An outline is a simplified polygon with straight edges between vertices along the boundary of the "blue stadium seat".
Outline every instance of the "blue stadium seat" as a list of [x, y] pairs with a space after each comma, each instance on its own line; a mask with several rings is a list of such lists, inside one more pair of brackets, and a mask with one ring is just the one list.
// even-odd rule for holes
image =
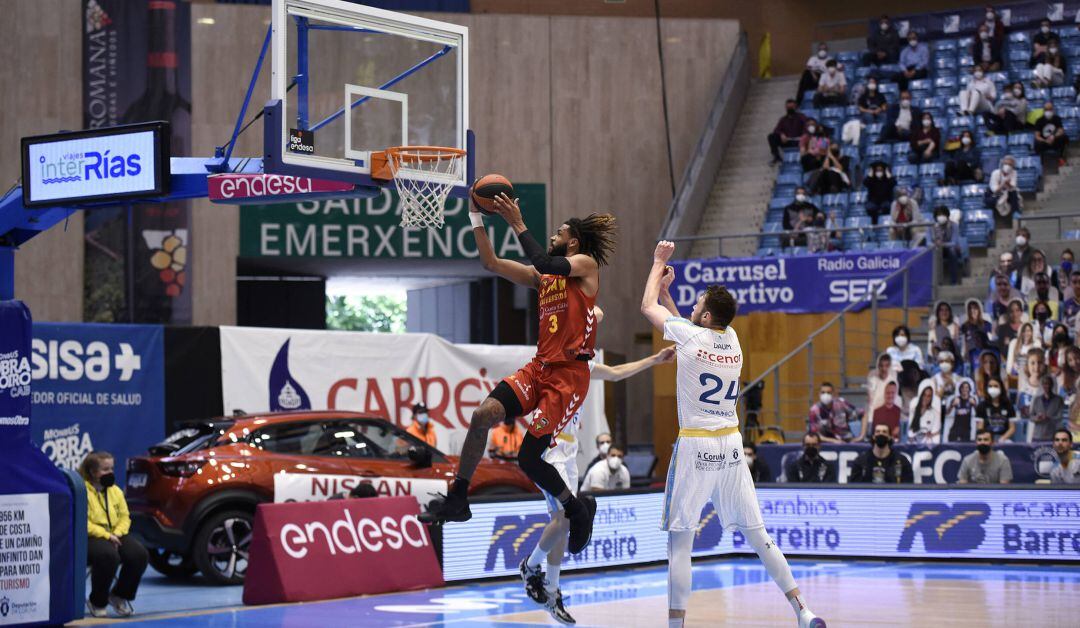
[[[1030, 83], [1034, 78], [1034, 69], [1029, 68], [1025, 65], [1016, 68], [1009, 71], [1010, 82], [1020, 81], [1026, 84]], [[1002, 91], [999, 87], [999, 93]]]
[[1076, 91], [1074, 86], [1059, 86], [1051, 88], [1051, 97], [1056, 103], [1060, 100], [1065, 101], [1070, 101], [1070, 105], [1074, 103], [1076, 98]]
[[961, 235], [967, 239], [970, 246], [981, 247], [986, 247], [990, 245], [989, 236], [994, 228], [994, 218], [991, 211], [983, 209], [978, 210], [965, 211], [961, 225]]
[[917, 177], [917, 170], [915, 166], [906, 162], [906, 157], [904, 157], [902, 162], [898, 163], [894, 161], [893, 168], [893, 175], [897, 182], [898, 187], [911, 187], [916, 185]]
[[[933, 196], [933, 206], [944, 205], [950, 207], [955, 207], [959, 206], [960, 195], [960, 191], [957, 186], [940, 186], [935, 189]], [[939, 164], [925, 164], [928, 166], [941, 165]]]
[[947, 96], [956, 94], [958, 91], [958, 82], [955, 75], [941, 75], [934, 79], [934, 85], [935, 95]]
[[755, 254], [756, 257], [773, 257], [777, 256], [779, 248], [777, 247], [762, 247], [758, 248]]
[[958, 65], [957, 60], [955, 56], [945, 56], [935, 58], [932, 63], [935, 76], [953, 76], [957, 73]]
[[965, 129], [974, 132], [976, 129], [975, 119], [970, 116], [954, 116], [948, 119], [948, 127], [952, 135], [958, 135]]
[[914, 99], [922, 99], [931, 96], [932, 82], [928, 79], [921, 79], [917, 80], [909, 81], [909, 89]]
[[934, 163], [924, 163], [919, 166], [919, 171], [920, 186], [924, 188], [937, 185], [938, 180], [944, 179], [944, 163], [940, 162]]
[[893, 240], [889, 239], [880, 241], [879, 249], [886, 250], [903, 250], [908, 248], [908, 244], [901, 240]]
[[829, 211], [836, 210], [842, 214], [849, 204], [849, 196], [847, 192], [841, 192], [843, 193], [831, 194], [827, 194], [823, 196], [823, 202], [822, 207]]
[[776, 183], [779, 186], [799, 186], [803, 184], [802, 173], [782, 173], [777, 176]]
[[974, 65], [974, 61], [973, 57], [969, 54], [966, 53], [958, 56], [958, 64], [959, 68], [962, 73], [968, 73]]
[[782, 159], [784, 164], [800, 164], [800, 155], [798, 149], [785, 149], [782, 153]]
[[1069, 138], [1073, 140], [1080, 138], [1080, 107], [1071, 104], [1058, 106], [1058, 111], [1063, 120], [1063, 125]]
[[944, 54], [951, 54], [955, 55], [957, 52], [957, 41], [954, 39], [942, 39], [933, 42], [933, 52], [936, 56]]
[[988, 185], [984, 184], [968, 184], [961, 186], [960, 194], [960, 208], [965, 211], [979, 210], [983, 208], [983, 197]]
[[1025, 90], [1025, 96], [1029, 103], [1029, 107], [1034, 108], [1042, 108], [1043, 104], [1050, 98], [1050, 91], [1045, 88], [1031, 88]]
[[998, 71], [996, 72], [992, 72], [987, 75], [988, 78], [995, 83], [998, 88], [999, 94], [1003, 84], [1009, 81], [1008, 73], [1003, 71]]
[[836, 54], [835, 57], [838, 63], [847, 66], [858, 66], [861, 55], [858, 51], [844, 51]]
[[1027, 32], [1021, 31], [1016, 31], [1008, 34], [1007, 40], [1009, 44], [1010, 49], [1030, 49], [1030, 38]]
[[[899, 87], [896, 83], [890, 82], [883, 82], [879, 84], [879, 90], [886, 98], [889, 103], [897, 103], [899, 96]], [[881, 67], [883, 72], [885, 67], [884, 65]], [[894, 71], [898, 72], [899, 68]]]
[[864, 204], [866, 200], [867, 192], [864, 190], [859, 190], [850, 192], [850, 205], [858, 205], [860, 206]]
[[768, 207], [768, 212], [781, 211], [794, 201], [793, 197], [774, 197], [770, 201]]
[[891, 162], [892, 156], [892, 147], [888, 144], [871, 144], [866, 148], [865, 157], [868, 163], [872, 162], [876, 160], [881, 160], [887, 162]]
[[1009, 51], [1007, 58], [1011, 68], [1014, 64], [1025, 65], [1030, 61], [1030, 49], [1013, 49]]
[[1064, 232], [1063, 237], [1066, 240], [1080, 240], [1080, 229], [1076, 230], [1069, 230]]
[[797, 175], [801, 177], [802, 173], [802, 166], [798, 163], [783, 163], [779, 171], [779, 175]]
[[1016, 157], [1017, 177], [1018, 187], [1023, 192], [1033, 192], [1037, 191], [1041, 181], [1042, 173], [1041, 159], [1037, 156]]
[[1034, 140], [1034, 134], [1029, 132], [1024, 133], [1015, 133], [1008, 136], [1008, 152], [1018, 157], [1031, 154], [1033, 150]]

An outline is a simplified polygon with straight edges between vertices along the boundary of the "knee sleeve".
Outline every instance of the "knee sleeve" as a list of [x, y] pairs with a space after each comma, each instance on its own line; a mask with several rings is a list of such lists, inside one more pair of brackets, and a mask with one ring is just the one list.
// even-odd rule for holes
[[669, 531], [668, 557], [669, 561], [668, 588], [669, 609], [686, 611], [692, 585], [692, 567], [691, 554], [695, 530]]
[[786, 594], [797, 587], [789, 566], [783, 554], [768, 535], [763, 526], [750, 529], [739, 529], [758, 555], [769, 574], [782, 592]]
[[546, 451], [551, 441], [551, 435], [537, 437], [528, 432], [524, 437], [518, 455], [518, 462], [520, 467], [532, 481], [549, 494], [558, 498], [567, 488], [557, 470], [543, 459], [543, 455]]

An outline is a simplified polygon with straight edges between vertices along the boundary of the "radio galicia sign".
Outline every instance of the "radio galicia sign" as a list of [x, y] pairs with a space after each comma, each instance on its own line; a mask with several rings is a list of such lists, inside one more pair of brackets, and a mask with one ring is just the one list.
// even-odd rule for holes
[[155, 122], [78, 132], [22, 138], [22, 153], [23, 203], [28, 207], [145, 196], [158, 196], [167, 192], [169, 175], [169, 132], [167, 122]]
[[[739, 305], [739, 313], [762, 311], [794, 313], [810, 313], [839, 311], [877, 291], [880, 307], [901, 307], [903, 302], [903, 277], [899, 276], [886, 283], [885, 278], [926, 250], [925, 249], [867, 253], [841, 253], [810, 256], [774, 258], [746, 258], [672, 261], [675, 277], [671, 290], [679, 310], [688, 316], [700, 294], [710, 285], [722, 284], [734, 293]], [[932, 298], [932, 253], [925, 253], [910, 267], [907, 305], [912, 306], [926, 306]]]
[[[368, 199], [340, 199], [281, 204], [245, 206], [241, 208], [241, 233], [240, 256], [245, 257], [288, 257], [378, 259], [470, 259], [478, 256], [468, 215], [469, 205], [464, 199], [449, 198], [444, 211], [446, 222], [443, 229], [400, 228], [400, 207], [396, 192], [384, 188], [380, 196]], [[547, 233], [546, 189], [544, 184], [515, 184], [526, 227], [543, 240]], [[516, 237], [502, 218], [496, 216], [486, 220], [490, 237], [498, 257], [525, 258]]]

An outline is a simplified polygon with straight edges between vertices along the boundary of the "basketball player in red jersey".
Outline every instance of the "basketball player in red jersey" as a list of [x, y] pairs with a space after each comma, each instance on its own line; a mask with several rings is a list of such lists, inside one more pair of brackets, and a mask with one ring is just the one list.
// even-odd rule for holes
[[519, 465], [532, 481], [561, 502], [570, 525], [568, 549], [577, 554], [588, 545], [596, 502], [583, 502], [574, 496], [554, 468], [542, 458], [544, 453], [582, 405], [588, 392], [590, 377], [588, 362], [593, 356], [597, 330], [593, 309], [599, 289], [599, 268], [605, 265], [614, 248], [615, 218], [609, 214], [592, 214], [582, 219], [572, 218], [557, 229], [546, 252], [525, 227], [517, 201], [503, 194], [495, 198], [495, 210], [515, 232], [532, 266], [496, 257], [479, 212], [469, 212], [483, 267], [515, 283], [538, 290], [539, 330], [536, 357], [514, 374], [502, 380], [474, 412], [461, 454], [457, 474], [446, 499], [420, 517], [424, 522], [466, 521], [471, 517], [467, 497], [468, 483], [482, 455], [489, 429], [507, 416], [518, 417], [536, 412], [518, 454]]

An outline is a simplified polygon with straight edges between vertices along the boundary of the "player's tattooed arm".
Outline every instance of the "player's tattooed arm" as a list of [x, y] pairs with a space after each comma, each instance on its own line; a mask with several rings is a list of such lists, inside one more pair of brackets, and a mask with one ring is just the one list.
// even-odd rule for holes
[[670, 311], [659, 303], [662, 279], [667, 269], [667, 263], [674, 251], [674, 243], [667, 241], [660, 241], [655, 248], [652, 267], [646, 283], [645, 289], [641, 304], [641, 312], [657, 330], [663, 331], [665, 322], [671, 315]]

